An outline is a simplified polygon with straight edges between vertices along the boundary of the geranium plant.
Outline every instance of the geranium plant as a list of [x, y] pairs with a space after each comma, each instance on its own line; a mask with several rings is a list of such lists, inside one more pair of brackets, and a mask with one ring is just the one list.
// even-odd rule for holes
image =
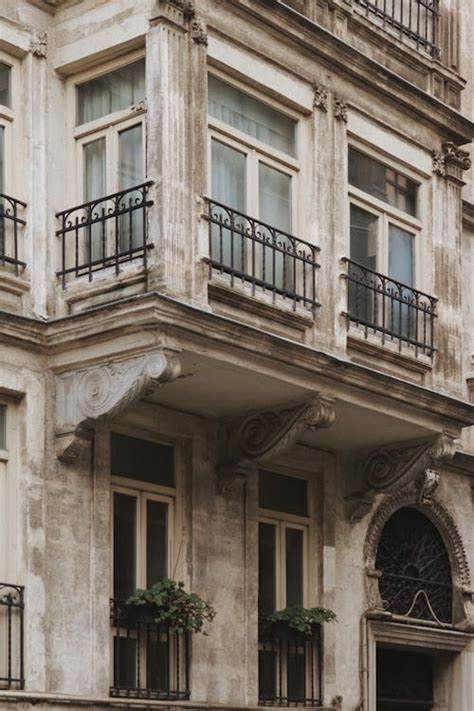
[[126, 606], [140, 606], [147, 605], [152, 608], [152, 616], [155, 622], [167, 624], [174, 631], [178, 633], [190, 632], [208, 634], [203, 630], [204, 622], [211, 622], [217, 613], [210, 604], [195, 593], [188, 593], [184, 588], [184, 583], [168, 579], [162, 579], [147, 589], [138, 589], [135, 594], [126, 600]]
[[326, 622], [337, 621], [336, 614], [330, 609], [318, 607], [309, 608], [305, 608], [301, 606], [291, 606], [282, 610], [272, 613], [265, 618], [265, 622], [269, 626], [275, 623], [282, 622], [287, 623], [289, 627], [309, 636], [311, 634], [313, 626]]

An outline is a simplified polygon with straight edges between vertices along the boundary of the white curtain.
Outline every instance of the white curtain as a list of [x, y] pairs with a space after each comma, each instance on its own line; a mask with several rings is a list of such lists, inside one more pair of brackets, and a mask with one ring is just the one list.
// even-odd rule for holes
[[[277, 230], [291, 233], [291, 176], [260, 162], [259, 167], [259, 216], [261, 220]], [[262, 261], [265, 265], [265, 281], [273, 284], [277, 287], [286, 291], [291, 291], [294, 286], [293, 281], [293, 260], [276, 249], [263, 248]], [[282, 236], [267, 229], [263, 229], [262, 233], [270, 245], [291, 251], [291, 244], [289, 240]]]
[[141, 60], [132, 64], [79, 85], [77, 89], [77, 117], [76, 124], [79, 125], [96, 119], [116, 111], [127, 108], [145, 98], [145, 61]]
[[[106, 195], [106, 142], [104, 137], [83, 146], [83, 152], [84, 200], [87, 202], [99, 199]], [[89, 244], [86, 242], [85, 249], [88, 258], [93, 261], [104, 258], [104, 247], [102, 237], [102, 226], [99, 222], [91, 226], [91, 246], [89, 255]], [[108, 206], [104, 203], [103, 206], [105, 210]], [[87, 232], [84, 237], [88, 239]], [[100, 210], [100, 204], [96, 210]]]
[[[246, 207], [246, 155], [218, 141], [212, 139], [212, 198], [228, 207], [245, 213]], [[236, 232], [232, 235], [230, 230], [213, 225], [211, 232], [211, 258], [238, 271], [245, 271], [245, 240]], [[222, 208], [213, 207], [212, 214], [216, 217], [221, 217], [223, 221], [229, 219], [229, 213]], [[236, 218], [236, 223], [245, 229], [247, 222], [242, 218]]]
[[[142, 125], [138, 124], [119, 133], [119, 190], [127, 189], [143, 183]], [[143, 244], [143, 223], [144, 215], [143, 210], [139, 209], [122, 216], [120, 220], [120, 231], [119, 242], [121, 251], [127, 251]], [[133, 204], [136, 200], [140, 201], [142, 193], [138, 191], [132, 191], [125, 195], [121, 204], [127, 207]]]

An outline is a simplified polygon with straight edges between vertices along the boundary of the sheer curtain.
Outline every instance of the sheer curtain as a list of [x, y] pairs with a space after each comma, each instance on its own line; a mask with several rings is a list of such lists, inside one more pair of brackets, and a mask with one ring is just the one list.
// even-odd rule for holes
[[[4, 181], [5, 182], [4, 174], [5, 172], [5, 128], [0, 125], [0, 193], [4, 193], [5, 189]], [[4, 199], [0, 197], [0, 256], [5, 255], [6, 253], [6, 244], [5, 221], [3, 214], [5, 207]]]
[[[119, 132], [119, 190], [125, 190], [141, 184], [143, 179], [142, 125], [140, 124]], [[121, 216], [119, 242], [121, 252], [128, 251], [143, 244], [143, 230], [144, 212], [141, 208]], [[141, 191], [133, 191], [126, 194], [120, 203], [123, 209], [129, 208], [136, 202], [141, 202], [142, 196]]]
[[[86, 202], [100, 199], [106, 195], [106, 138], [101, 138], [83, 146], [83, 168], [84, 184], [83, 186], [84, 198]], [[100, 223], [91, 225], [91, 244], [86, 244], [86, 253], [91, 261], [99, 260], [104, 258], [106, 249], [106, 241], [105, 230]], [[98, 205], [96, 209], [92, 211], [92, 215], [100, 215], [101, 208], [108, 209], [105, 203], [102, 205]], [[86, 214], [86, 219], [90, 219], [90, 215]]]
[[[246, 212], [246, 155], [214, 139], [211, 144], [212, 178], [212, 196], [216, 201], [241, 212]], [[213, 224], [211, 232], [211, 259], [241, 271], [245, 271], [245, 251], [244, 238], [237, 233], [232, 234], [231, 230]], [[213, 216], [224, 221], [230, 221], [230, 213], [223, 208], [213, 207], [212, 212]], [[247, 223], [244, 218], [237, 217], [234, 224], [240, 227], [241, 231], [246, 229]]]
[[[291, 232], [291, 176], [260, 162], [259, 167], [259, 216], [262, 221], [279, 230], [289, 233]], [[277, 232], [274, 236], [271, 231], [264, 228], [262, 234], [269, 245], [273, 245], [276, 249], [268, 249], [264, 248], [262, 257], [265, 267], [265, 280], [270, 282], [278, 288], [288, 291], [292, 289], [293, 285], [292, 261], [289, 256], [285, 256], [281, 250], [291, 250], [291, 243], [288, 239]]]
[[96, 119], [116, 111], [127, 108], [145, 98], [145, 61], [144, 59], [101, 76], [77, 86], [77, 117], [76, 124], [79, 125]]
[[[407, 286], [414, 286], [414, 234], [390, 223], [389, 230], [389, 276]], [[414, 337], [416, 333], [416, 321], [417, 315], [416, 310], [398, 302], [396, 306], [393, 321], [393, 327], [396, 332], [405, 337]], [[413, 303], [413, 294], [411, 290], [402, 287], [397, 290], [401, 300]]]
[[[350, 259], [372, 270], [377, 270], [378, 233], [379, 229], [379, 218], [351, 203], [350, 210]], [[378, 285], [377, 278], [369, 275], [365, 277], [363, 271], [355, 265], [351, 265], [349, 272], [355, 280], [364, 282], [368, 286], [362, 286], [353, 281], [349, 281], [348, 290], [348, 301], [350, 314], [361, 321], [369, 321], [377, 319], [377, 304], [373, 301], [376, 297], [374, 290], [368, 287]]]

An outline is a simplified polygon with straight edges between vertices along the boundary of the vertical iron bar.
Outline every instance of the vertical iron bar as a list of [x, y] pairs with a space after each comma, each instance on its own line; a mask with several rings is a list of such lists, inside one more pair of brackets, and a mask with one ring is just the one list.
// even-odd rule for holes
[[[148, 187], [143, 185], [142, 190], [142, 234], [143, 256], [143, 265], [146, 270], [147, 266], [147, 221], [146, 223], [147, 215], [146, 207], [147, 195]], [[209, 228], [211, 225], [209, 222]]]
[[24, 590], [22, 587], [19, 592], [20, 608], [20, 687], [23, 691], [25, 685], [24, 662]]
[[102, 206], [101, 211], [101, 233], [102, 255], [102, 263], [104, 268], [106, 265], [106, 258], [107, 254], [106, 243], [106, 227], [105, 212], [105, 208], [106, 207]]
[[88, 215], [87, 225], [88, 237], [88, 258], [89, 256], [88, 263], [88, 278], [90, 282], [92, 279], [92, 206], [88, 206], [88, 211], [87, 209]]
[[18, 234], [17, 211], [17, 202], [13, 200], [13, 221], [14, 243], [14, 251], [15, 269], [15, 273], [17, 277], [19, 273], [18, 256]]
[[133, 216], [134, 212], [132, 210], [132, 198], [133, 197], [129, 196], [128, 204], [129, 210], [129, 241], [128, 239], [129, 245], [129, 257], [132, 258], [133, 251]]
[[75, 275], [77, 279], [79, 272], [78, 270], [79, 264], [79, 219], [76, 213], [75, 222]]
[[11, 688], [12, 682], [12, 598], [10, 593], [7, 597], [7, 680], [8, 688]]
[[116, 196], [114, 199], [115, 216], [114, 220], [115, 234], [115, 273], [118, 274], [119, 272], [119, 255], [120, 233], [119, 235], [120, 230], [119, 226], [120, 222], [118, 214], [119, 208], [119, 200]]

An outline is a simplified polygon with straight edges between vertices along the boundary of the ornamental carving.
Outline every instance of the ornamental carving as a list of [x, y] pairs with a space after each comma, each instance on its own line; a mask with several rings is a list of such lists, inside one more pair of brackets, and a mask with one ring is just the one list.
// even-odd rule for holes
[[433, 151], [433, 172], [439, 175], [444, 176], [455, 175], [471, 168], [471, 160], [468, 151], [461, 149], [452, 142], [444, 142], [440, 152]]
[[[63, 451], [59, 451], [58, 458], [64, 461], [71, 461], [81, 449], [84, 438], [83, 433], [99, 421], [113, 418], [135, 403], [148, 391], [177, 378], [180, 373], [180, 363], [175, 355], [158, 351], [115, 363], [103, 364], [59, 375], [56, 380], [57, 418], [58, 435], [65, 444]], [[71, 442], [64, 435], [72, 435]]]
[[317, 108], [326, 113], [328, 111], [329, 101], [329, 93], [327, 88], [322, 85], [315, 83], [313, 86], [314, 94], [313, 107]]
[[219, 475], [219, 485], [221, 492], [231, 490], [235, 478], [242, 484], [245, 480], [247, 475], [254, 470], [256, 461], [263, 462], [271, 460], [293, 445], [303, 430], [313, 431], [331, 426], [335, 419], [334, 399], [320, 394], [314, 400], [291, 407], [287, 407], [276, 410], [249, 413], [244, 419], [227, 424], [224, 429], [224, 454], [218, 467]]
[[205, 26], [201, 20], [195, 18], [191, 25], [191, 36], [194, 41], [198, 44], [206, 46], [208, 45], [208, 37]]
[[[384, 603], [380, 594], [379, 582], [382, 575], [376, 565], [380, 539], [386, 525], [395, 513], [404, 508], [415, 509], [428, 518], [438, 531], [447, 550], [452, 573], [453, 585], [453, 602], [454, 622], [464, 629], [471, 629], [472, 623], [472, 594], [470, 572], [465, 547], [458, 529], [450, 513], [433, 495], [436, 489], [435, 478], [429, 472], [396, 493], [386, 498], [375, 512], [369, 526], [364, 546], [364, 556], [366, 576], [366, 584], [369, 607], [374, 610], [384, 610]], [[426, 600], [427, 591], [420, 591], [414, 597], [408, 613], [412, 614], [414, 607], [424, 605], [426, 610], [431, 610]], [[420, 502], [420, 490], [424, 490], [425, 501]]]
[[347, 108], [346, 102], [340, 97], [334, 95], [334, 107], [333, 105], [335, 119], [347, 123], [348, 119]]
[[438, 475], [433, 471], [440, 463], [451, 460], [457, 450], [453, 438], [446, 432], [434, 439], [425, 439], [412, 444], [394, 447], [390, 446], [374, 450], [361, 456], [358, 463], [358, 479], [361, 483], [361, 489], [347, 497], [347, 502], [351, 505], [350, 518], [352, 522], [360, 521], [370, 510], [376, 495], [380, 493], [392, 493], [396, 490], [414, 482], [421, 475], [425, 476], [423, 487], [420, 491], [420, 498], [428, 498], [430, 490], [436, 489]]
[[33, 36], [30, 41], [30, 50], [35, 57], [42, 58], [46, 58], [47, 54], [47, 33], [45, 32]]

